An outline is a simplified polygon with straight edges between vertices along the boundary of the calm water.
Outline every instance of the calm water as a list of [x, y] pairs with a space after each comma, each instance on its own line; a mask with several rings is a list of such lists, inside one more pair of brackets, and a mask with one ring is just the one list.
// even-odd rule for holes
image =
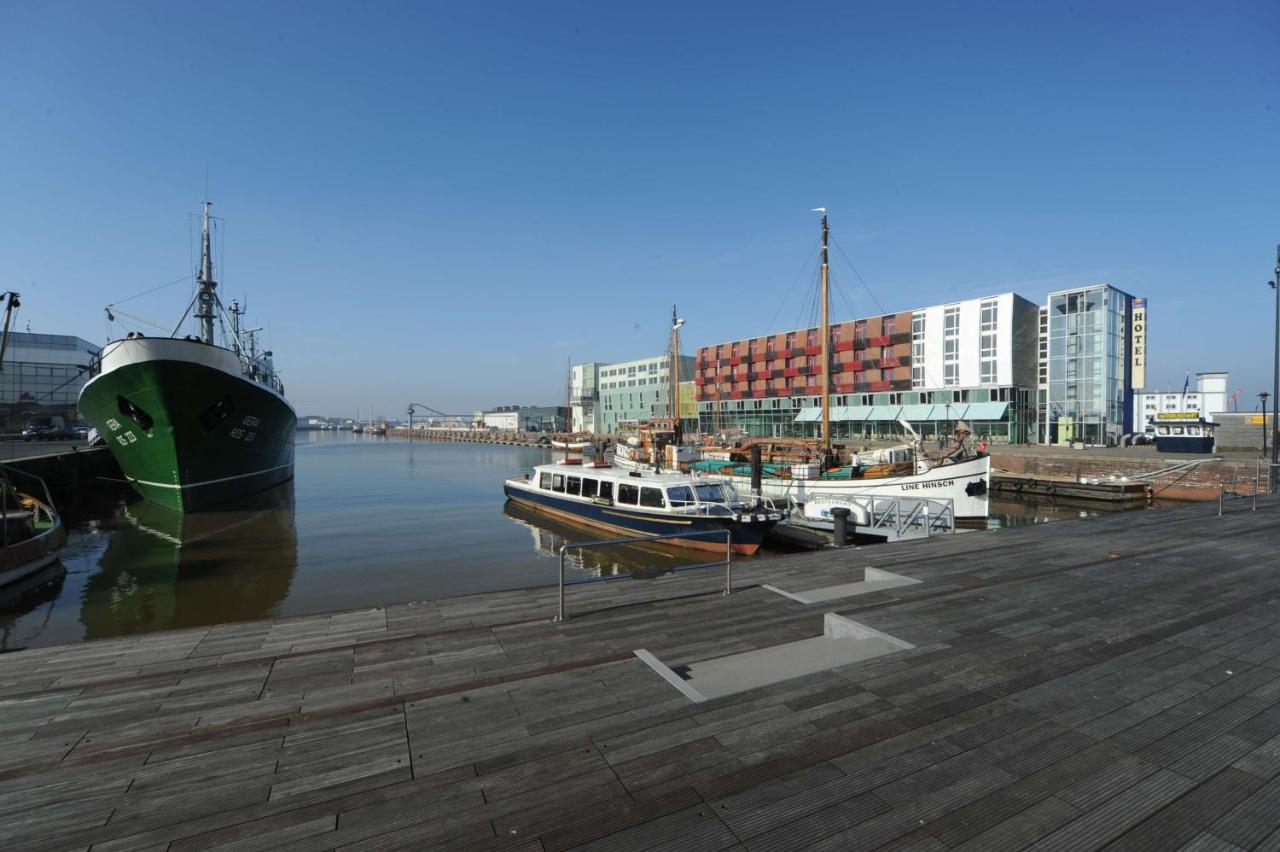
[[[533, 448], [402, 441], [343, 433], [299, 432], [294, 483], [233, 510], [181, 516], [134, 498], [131, 492], [107, 485], [78, 496], [76, 508], [68, 511], [69, 540], [60, 561], [21, 596], [0, 600], [0, 648], [9, 649], [168, 629], [373, 605], [556, 582], [559, 545], [597, 535], [504, 506], [502, 480], [552, 458], [550, 451]], [[644, 566], [658, 571], [708, 558], [705, 553], [623, 547], [583, 552], [569, 566], [573, 579], [608, 575]], [[1097, 512], [1049, 504], [993, 504], [993, 526], [1035, 522]]]

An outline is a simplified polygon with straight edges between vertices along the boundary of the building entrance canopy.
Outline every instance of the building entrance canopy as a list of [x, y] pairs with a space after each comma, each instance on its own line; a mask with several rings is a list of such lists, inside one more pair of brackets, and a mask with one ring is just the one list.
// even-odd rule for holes
[[[979, 402], [975, 403], [929, 404], [863, 406], [835, 406], [831, 408], [831, 420], [835, 422], [896, 421], [901, 418], [910, 421], [940, 421], [944, 420], [999, 421], [1005, 418], [1009, 402]], [[817, 422], [821, 420], [821, 408], [815, 407], [801, 410], [797, 415], [794, 422]]]

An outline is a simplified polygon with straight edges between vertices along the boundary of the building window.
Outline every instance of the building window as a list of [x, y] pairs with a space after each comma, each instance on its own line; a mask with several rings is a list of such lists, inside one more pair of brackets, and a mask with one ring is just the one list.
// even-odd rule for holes
[[945, 308], [943, 344], [944, 386], [952, 386], [959, 385], [959, 316], [960, 310], [958, 306]]
[[996, 301], [981, 302], [980, 311], [980, 351], [979, 355], [980, 375], [980, 384], [994, 384], [997, 380], [997, 341], [998, 305]]
[[924, 366], [925, 348], [926, 315], [922, 312], [917, 312], [912, 315], [912, 387], [924, 387], [926, 383]]

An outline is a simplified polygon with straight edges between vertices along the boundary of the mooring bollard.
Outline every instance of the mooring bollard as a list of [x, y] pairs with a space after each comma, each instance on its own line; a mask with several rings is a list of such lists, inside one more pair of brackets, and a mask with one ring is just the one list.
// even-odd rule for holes
[[1225, 485], [1220, 484], [1220, 491], [1218, 505], [1218, 517], [1222, 517], [1223, 511], [1223, 506], [1225, 491]]
[[848, 519], [851, 514], [850, 509], [843, 507], [836, 507], [831, 510], [831, 515], [834, 520], [834, 543], [836, 547], [843, 547], [847, 544], [848, 538]]

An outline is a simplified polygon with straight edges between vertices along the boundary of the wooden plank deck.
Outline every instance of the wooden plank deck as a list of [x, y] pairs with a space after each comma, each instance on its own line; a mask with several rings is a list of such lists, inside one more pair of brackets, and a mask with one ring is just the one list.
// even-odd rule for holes
[[[555, 589], [524, 590], [36, 649], [0, 656], [0, 848], [31, 850], [666, 849], [1247, 849], [1280, 847], [1280, 500], [1232, 501], [1220, 520], [1214, 506], [1198, 505], [742, 564], [735, 573], [736, 593], [723, 598], [719, 571], [572, 587], [569, 622], [553, 624]], [[691, 703], [631, 653], [643, 646], [670, 663], [690, 662], [818, 635], [830, 610], [914, 644], [910, 650], [699, 704]], [[868, 564], [923, 582], [810, 606], [758, 587], [767, 582], [795, 592], [851, 581]]]

